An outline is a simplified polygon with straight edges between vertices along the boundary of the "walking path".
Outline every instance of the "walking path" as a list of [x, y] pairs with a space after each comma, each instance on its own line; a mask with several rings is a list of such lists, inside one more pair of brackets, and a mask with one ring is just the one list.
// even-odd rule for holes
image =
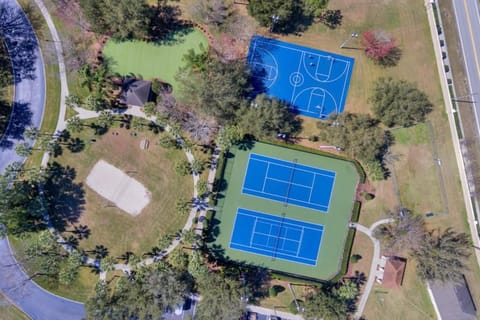
[[383, 224], [390, 223], [394, 221], [393, 219], [383, 219], [378, 221], [373, 224], [368, 228], [364, 226], [357, 223], [351, 223], [349, 227], [355, 228], [359, 231], [367, 235], [371, 240], [374, 246], [374, 251], [368, 279], [357, 307], [357, 310], [354, 316], [355, 319], [360, 319], [362, 315], [369, 296], [370, 292], [373, 287], [375, 281], [375, 277], [377, 272], [378, 265], [382, 263], [382, 260], [380, 255], [381, 251], [380, 244], [379, 240], [374, 237], [373, 234], [374, 230], [379, 226]]

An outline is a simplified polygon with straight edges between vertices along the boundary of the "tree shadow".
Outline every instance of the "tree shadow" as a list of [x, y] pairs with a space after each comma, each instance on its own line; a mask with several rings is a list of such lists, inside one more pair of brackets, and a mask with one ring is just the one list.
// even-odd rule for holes
[[9, 52], [13, 67], [14, 77], [14, 82], [18, 83], [25, 79], [35, 80], [35, 74], [36, 70], [35, 65], [38, 58], [38, 43], [34, 32], [29, 21], [23, 12], [23, 11], [18, 8], [14, 7], [7, 3], [2, 3], [0, 6], [0, 30], [2, 33]]
[[55, 228], [56, 229], [61, 232], [65, 231], [67, 225], [73, 224], [77, 222], [80, 215], [84, 208], [85, 201], [84, 197], [85, 193], [83, 189], [83, 183], [75, 183], [76, 174], [76, 170], [70, 166], [64, 167], [55, 161], [47, 166], [48, 178], [44, 186], [44, 194], [48, 212], [50, 216], [50, 221]]
[[73, 153], [77, 153], [83, 151], [85, 147], [85, 142], [81, 139], [77, 137], [73, 138], [70, 138], [66, 145], [68, 150]]
[[11, 117], [6, 131], [0, 143], [0, 149], [12, 149], [14, 144], [12, 140], [23, 140], [23, 136], [24, 132], [27, 127], [31, 126], [32, 120], [32, 113], [29, 108], [29, 104], [24, 102], [14, 102]]

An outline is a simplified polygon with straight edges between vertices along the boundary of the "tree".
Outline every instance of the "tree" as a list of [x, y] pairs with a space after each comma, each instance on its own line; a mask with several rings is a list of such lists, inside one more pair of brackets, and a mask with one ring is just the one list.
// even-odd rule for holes
[[354, 301], [358, 295], [359, 293], [359, 288], [357, 284], [350, 280], [345, 280], [341, 282], [340, 286], [339, 286], [333, 290], [333, 293], [337, 296], [342, 300], [347, 301]]
[[17, 144], [15, 147], [15, 151], [19, 157], [27, 157], [31, 155], [33, 150], [33, 149], [28, 142], [24, 142]]
[[416, 215], [408, 209], [404, 208], [401, 208], [388, 214], [395, 220], [391, 223], [380, 225], [375, 231], [375, 237], [380, 239], [385, 251], [389, 254], [399, 254], [406, 250], [414, 250], [421, 244], [425, 233], [425, 224], [423, 219], [420, 215]]
[[78, 133], [82, 131], [84, 126], [82, 123], [81, 119], [77, 116], [71, 117], [73, 118], [68, 119], [66, 124], [67, 130], [71, 131], [73, 133]]
[[145, 129], [145, 123], [143, 119], [139, 117], [133, 117], [132, 121], [131, 122], [131, 128], [136, 131], [144, 131]]
[[303, 6], [305, 14], [315, 17], [319, 17], [326, 7], [328, 3], [328, 0], [303, 0]]
[[58, 281], [58, 277], [62, 260], [63, 254], [60, 246], [57, 242], [55, 236], [48, 230], [44, 230], [37, 234], [39, 235], [34, 235], [30, 240], [25, 243], [25, 259], [36, 266], [35, 274], [46, 276], [55, 282]]
[[264, 138], [273, 138], [279, 133], [291, 136], [300, 130], [301, 126], [300, 122], [291, 111], [288, 104], [285, 102], [275, 98], [269, 98], [262, 94], [257, 96], [251, 104], [244, 104], [238, 112], [238, 126], [242, 128], [243, 132], [250, 134], [259, 139]]
[[190, 166], [190, 170], [195, 174], [199, 174], [205, 169], [206, 163], [204, 160], [200, 159], [195, 159], [191, 162]]
[[101, 1], [91, 0], [81, 0], [80, 3], [84, 14], [95, 32], [102, 33], [111, 33], [115, 37], [121, 39], [143, 39], [147, 34], [150, 21], [148, 9], [144, 1], [140, 0], [136, 1], [126, 0], [105, 0]]
[[82, 101], [81, 97], [78, 96], [73, 94], [69, 94], [71, 95], [65, 97], [65, 102], [66, 106], [70, 108], [74, 108], [78, 107], [82, 105]]
[[449, 227], [442, 232], [439, 228], [425, 233], [421, 243], [418, 248], [412, 250], [412, 255], [417, 261], [417, 273], [420, 278], [429, 281], [437, 280], [442, 282], [459, 280], [467, 268], [466, 261], [471, 256], [471, 241], [468, 235], [464, 233], [457, 233]]
[[40, 132], [38, 128], [32, 126], [25, 129], [24, 134], [25, 138], [32, 140], [35, 140], [40, 136]]
[[103, 272], [107, 272], [114, 271], [115, 269], [115, 265], [117, 262], [117, 261], [114, 257], [108, 256], [101, 260], [101, 269]]
[[419, 122], [423, 122], [427, 114], [432, 111], [432, 105], [425, 93], [417, 89], [413, 83], [402, 80], [395, 80], [391, 78], [380, 78], [374, 83], [373, 95], [369, 98], [373, 106], [372, 110], [377, 118], [379, 118], [386, 126], [390, 127], [397, 125], [407, 127]]
[[319, 135], [322, 140], [343, 150], [349, 155], [360, 160], [368, 162], [382, 162], [384, 153], [385, 153], [390, 142], [384, 130], [378, 127], [378, 121], [372, 118], [368, 115], [343, 112], [343, 113], [334, 115], [327, 121], [318, 122], [317, 127], [321, 130]]
[[83, 264], [83, 260], [84, 258], [80, 252], [75, 250], [68, 254], [67, 260], [62, 268], [59, 273], [59, 283], [66, 285], [70, 285], [77, 278], [80, 266]]
[[96, 245], [94, 249], [92, 250], [86, 251], [92, 253], [93, 253], [95, 257], [95, 259], [99, 260], [103, 259], [109, 255], [109, 251], [108, 248], [103, 245]]
[[236, 144], [242, 140], [244, 135], [243, 130], [240, 126], [236, 125], [224, 125], [219, 131], [216, 138], [215, 143], [222, 151], [226, 151]]
[[391, 35], [384, 31], [380, 30], [368, 30], [363, 33], [361, 43], [368, 58], [372, 59], [376, 63], [383, 66], [393, 66], [397, 64], [400, 59], [401, 55], [401, 50], [397, 47], [395, 39]]
[[196, 187], [199, 197], [203, 197], [207, 195], [209, 191], [208, 184], [208, 183], [205, 179], [201, 178], [203, 179], [199, 179], [196, 185]]
[[106, 110], [102, 110], [99, 114], [99, 115], [97, 119], [97, 124], [102, 127], [107, 128], [111, 126], [113, 124], [114, 118], [111, 112]]
[[190, 7], [189, 5], [189, 10], [192, 16], [197, 20], [203, 23], [216, 27], [220, 27], [225, 23], [234, 15], [233, 0], [196, 0]]
[[202, 278], [197, 278], [200, 293], [203, 299], [199, 302], [195, 318], [201, 320], [211, 320], [209, 319], [224, 320], [239, 319], [245, 311], [245, 306], [241, 301], [241, 292], [240, 281], [226, 277], [221, 274], [215, 273], [202, 274]]
[[158, 144], [162, 147], [168, 149], [177, 148], [179, 147], [176, 140], [172, 137], [168, 135], [164, 135], [159, 139]]
[[[304, 18], [303, 5], [302, 1], [294, 0], [250, 0], [247, 7], [249, 14], [255, 18], [259, 23], [260, 25], [265, 27], [270, 26], [272, 31], [287, 32], [295, 31], [300, 23], [303, 16]], [[277, 22], [273, 22], [272, 16], [278, 16]]]
[[187, 200], [183, 197], [179, 197], [176, 201], [175, 206], [177, 212], [181, 215], [185, 215], [189, 213], [192, 207], [191, 203], [192, 202]]
[[250, 72], [244, 61], [234, 61], [226, 63], [210, 58], [207, 63], [204, 72], [196, 71], [191, 68], [182, 68], [177, 75], [177, 79], [179, 84], [179, 101], [192, 109], [216, 118], [220, 122], [224, 123], [235, 118], [236, 113], [245, 97], [251, 92], [252, 88], [249, 81], [250, 77]]
[[318, 15], [320, 22], [321, 22], [331, 29], [335, 29], [337, 27], [341, 25], [343, 17], [341, 10], [331, 10], [329, 9], [324, 11]]
[[183, 176], [187, 175], [191, 173], [191, 168], [190, 163], [186, 160], [181, 160], [176, 162], [175, 161], [174, 167], [175, 173], [178, 175]]
[[184, 231], [182, 235], [182, 241], [183, 243], [192, 245], [196, 243], [197, 239], [197, 235], [195, 231], [196, 230], [186, 230], [188, 231]]
[[157, 107], [155, 103], [153, 102], [148, 102], [143, 106], [143, 110], [146, 116], [151, 117], [156, 116], [158, 113]]
[[189, 259], [188, 254], [186, 254], [181, 248], [174, 250], [170, 253], [168, 257], [168, 261], [175, 270], [184, 271], [188, 270], [187, 269]]
[[347, 306], [345, 302], [336, 295], [332, 294], [321, 289], [316, 289], [315, 292], [309, 294], [305, 297], [304, 308], [305, 308], [304, 317], [308, 320], [318, 320], [322, 319], [329, 320], [342, 320], [347, 318]]

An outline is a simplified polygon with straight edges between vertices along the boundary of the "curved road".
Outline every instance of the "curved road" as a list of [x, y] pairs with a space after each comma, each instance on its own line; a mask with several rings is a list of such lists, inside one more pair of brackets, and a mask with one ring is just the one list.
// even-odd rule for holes
[[[40, 128], [44, 111], [46, 86], [45, 82], [44, 65], [36, 36], [28, 20], [18, 3], [14, 0], [0, 0], [0, 31], [4, 38], [11, 58], [14, 76], [15, 91], [12, 115], [5, 134], [0, 141], [0, 172], [1, 174], [10, 163], [17, 161], [22, 162], [26, 159], [15, 154], [15, 145], [24, 141], [23, 135], [25, 128], [32, 126]], [[45, 320], [83, 319], [85, 315], [83, 304], [68, 300], [54, 295], [41, 288], [28, 278], [13, 257], [7, 239], [3, 237], [0, 241], [0, 290], [21, 309], [33, 319]]]

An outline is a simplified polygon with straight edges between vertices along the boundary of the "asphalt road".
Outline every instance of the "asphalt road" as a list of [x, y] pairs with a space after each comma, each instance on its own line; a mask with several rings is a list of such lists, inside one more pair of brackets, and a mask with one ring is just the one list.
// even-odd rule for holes
[[[3, 36], [11, 58], [14, 76], [15, 93], [11, 118], [6, 131], [0, 142], [0, 174], [11, 163], [15, 161], [24, 161], [24, 157], [19, 157], [15, 152], [15, 145], [24, 141], [23, 135], [26, 127], [33, 126], [39, 128], [43, 117], [45, 102], [45, 81], [44, 66], [37, 39], [29, 21], [18, 4], [15, 0], [0, 0], [0, 32]], [[83, 304], [61, 298], [45, 291], [28, 278], [14, 259], [11, 253], [7, 239], [3, 237], [0, 241], [0, 290], [12, 301], [33, 319], [43, 320], [47, 319], [51, 320], [80, 319], [86, 317]]]
[[468, 82], [472, 96], [468, 97], [459, 97], [460, 100], [473, 100], [478, 133], [480, 133], [480, 58], [480, 20], [479, 5], [477, 0], [456, 0], [452, 1], [456, 18], [458, 33], [460, 38], [467, 74]]
[[28, 20], [18, 4], [15, 0], [0, 0], [0, 31], [3, 35], [6, 44], [12, 61], [14, 80], [15, 93], [11, 118], [6, 131], [0, 142], [0, 173], [4, 171], [5, 167], [9, 164], [15, 161], [24, 161], [24, 157], [19, 157], [15, 152], [15, 145], [19, 142], [23, 142], [23, 134], [26, 127], [33, 126], [39, 128], [43, 117], [45, 98], [45, 81], [44, 66], [38, 45], [37, 39]]

